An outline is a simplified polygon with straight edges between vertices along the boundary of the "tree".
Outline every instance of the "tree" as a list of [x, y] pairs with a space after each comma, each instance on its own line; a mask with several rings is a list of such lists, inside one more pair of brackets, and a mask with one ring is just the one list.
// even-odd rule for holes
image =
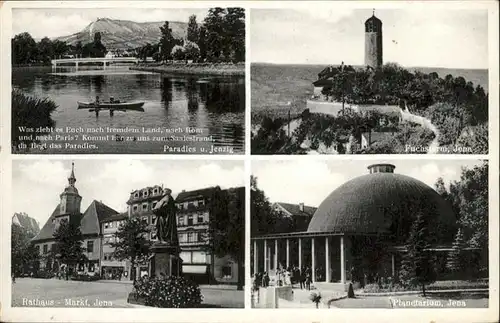
[[101, 39], [101, 34], [100, 32], [96, 32], [94, 35], [94, 39], [92, 44], [93, 48], [93, 57], [103, 57], [105, 56], [107, 51], [105, 46], [102, 44]]
[[176, 60], [181, 60], [185, 59], [186, 55], [186, 53], [184, 47], [179, 45], [175, 45], [172, 50], [171, 56]]
[[37, 44], [30, 34], [25, 32], [15, 36], [11, 41], [12, 51], [12, 64], [27, 64], [34, 63], [37, 58]]
[[54, 52], [53, 44], [51, 40], [47, 37], [45, 37], [37, 44], [38, 48], [38, 61], [45, 63], [48, 63], [53, 57], [55, 53]]
[[199, 29], [198, 25], [196, 21], [196, 15], [191, 15], [189, 18], [189, 20], [187, 30], [187, 40], [194, 43], [197, 43], [199, 39]]
[[132, 218], [126, 220], [120, 227], [115, 234], [115, 242], [111, 242], [111, 247], [114, 248], [113, 257], [121, 261], [126, 260], [130, 261], [132, 270], [129, 278], [135, 282], [136, 278], [136, 266], [146, 261], [151, 252], [151, 247], [152, 243], [148, 238], [150, 230], [147, 223], [138, 218]]
[[11, 270], [13, 274], [18, 275], [24, 272], [31, 271], [36, 268], [36, 264], [39, 260], [39, 254], [37, 250], [30, 242], [34, 235], [26, 230], [26, 229], [18, 225], [13, 223], [11, 226]]
[[462, 230], [463, 229], [459, 228], [456, 235], [455, 240], [452, 246], [452, 250], [449, 253], [447, 261], [446, 266], [450, 271], [456, 275], [460, 275], [464, 273], [467, 265], [467, 260], [465, 254], [466, 243], [464, 239], [464, 235]]
[[257, 178], [253, 176], [251, 178], [251, 193], [250, 197], [251, 209], [251, 229], [250, 227], [251, 236], [253, 237], [270, 233], [275, 233], [274, 229], [276, 225], [278, 216], [277, 216], [276, 212], [272, 209], [271, 204], [263, 191], [258, 188], [257, 183]]
[[210, 8], [208, 13], [204, 20], [204, 25], [206, 29], [207, 37], [207, 58], [210, 60], [218, 60], [223, 52], [230, 45], [226, 43], [228, 39], [224, 37], [225, 33], [224, 26], [224, 17], [226, 10], [217, 6], [216, 8]]
[[[55, 241], [54, 253], [61, 263], [67, 265], [68, 268], [73, 268], [78, 264], [87, 261], [87, 258], [84, 253], [85, 249], [82, 245], [84, 240], [80, 228], [78, 221], [72, 220], [62, 220], [53, 234]], [[68, 278], [69, 270], [66, 270], [66, 281]]]
[[197, 44], [193, 42], [189, 41], [186, 41], [184, 45], [185, 58], [189, 60], [196, 60], [199, 58], [200, 54], [200, 50]]
[[226, 8], [227, 12], [224, 18], [224, 42], [226, 50], [227, 55], [226, 60], [230, 58], [236, 62], [245, 61], [245, 9], [236, 7], [234, 8]]
[[399, 278], [403, 285], [410, 286], [421, 286], [424, 297], [425, 297], [425, 285], [434, 282], [436, 277], [435, 269], [431, 259], [430, 242], [429, 227], [428, 229], [429, 224], [425, 215], [421, 212], [419, 212], [411, 228], [408, 240], [406, 245], [407, 251], [403, 257], [399, 274]]
[[462, 226], [465, 240], [469, 242], [469, 247], [479, 248], [481, 250], [488, 250], [488, 216], [489, 212], [488, 195], [488, 162], [484, 161], [481, 165], [478, 165], [471, 168], [463, 168], [460, 179], [461, 180], [452, 182], [450, 186], [450, 196], [456, 209], [459, 210], [459, 224]]
[[199, 29], [199, 37], [197, 43], [199, 47], [200, 51], [200, 60], [202, 61], [206, 59], [207, 55], [207, 51], [206, 34], [206, 28], [203, 26], [202, 25]]
[[174, 38], [172, 34], [172, 30], [169, 26], [169, 22], [165, 21], [164, 25], [160, 27], [161, 35], [160, 42], [161, 54], [160, 54], [163, 60], [168, 60], [171, 58], [172, 50], [174, 46]]
[[213, 255], [220, 257], [228, 255], [238, 264], [238, 290], [242, 290], [244, 283], [245, 230], [245, 188], [241, 187], [222, 191], [217, 187], [213, 192], [210, 202], [211, 218], [209, 222], [209, 228], [207, 238], [210, 242], [208, 247]]

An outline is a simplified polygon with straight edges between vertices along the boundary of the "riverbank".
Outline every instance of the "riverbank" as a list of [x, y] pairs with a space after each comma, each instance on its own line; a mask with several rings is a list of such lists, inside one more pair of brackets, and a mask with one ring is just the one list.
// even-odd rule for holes
[[234, 64], [224, 63], [220, 64], [204, 63], [191, 63], [189, 64], [171, 64], [167, 65], [161, 64], [162, 65], [150, 64], [139, 64], [130, 68], [130, 70], [146, 71], [158, 73], [177, 74], [195, 74], [237, 76], [245, 76], [245, 63]]

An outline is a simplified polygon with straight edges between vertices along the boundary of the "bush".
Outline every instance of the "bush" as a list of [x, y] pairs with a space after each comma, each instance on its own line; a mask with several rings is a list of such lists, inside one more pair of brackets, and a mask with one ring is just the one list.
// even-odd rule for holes
[[136, 281], [134, 286], [137, 296], [144, 299], [145, 305], [164, 308], [188, 308], [199, 307], [202, 301], [202, 297], [200, 289], [198, 285], [182, 277], [176, 276], [169, 276], [165, 278], [156, 278], [144, 277]]
[[185, 55], [186, 53], [184, 47], [177, 45], [175, 46], [174, 46], [171, 53], [174, 59], [177, 60], [181, 60], [185, 59]]
[[[39, 98], [28, 96], [18, 90], [14, 90], [12, 93], [12, 124], [11, 131], [12, 145], [17, 148], [20, 143], [23, 143], [29, 146], [32, 143], [40, 143], [40, 140], [35, 138], [35, 134], [40, 135], [40, 133], [33, 132], [38, 128], [52, 127], [56, 124], [50, 115], [57, 109], [56, 103], [48, 98], [41, 99]], [[24, 127], [33, 129], [32, 133], [21, 132], [19, 127]], [[32, 134], [33, 138], [22, 138], [23, 136]]]

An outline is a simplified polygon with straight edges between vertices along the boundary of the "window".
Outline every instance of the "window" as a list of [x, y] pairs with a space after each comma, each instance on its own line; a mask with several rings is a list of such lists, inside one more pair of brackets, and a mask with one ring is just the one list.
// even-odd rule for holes
[[137, 212], [138, 210], [138, 206], [137, 205], [133, 205], [133, 212]]
[[179, 242], [187, 242], [187, 238], [186, 240], [187, 235], [184, 233], [180, 233], [179, 236]]
[[151, 224], [156, 225], [157, 217], [154, 215], [152, 215]]
[[143, 197], [147, 197], [148, 196], [148, 192], [149, 191], [145, 190], [143, 192]]
[[204, 215], [205, 214], [202, 213], [198, 214], [197, 221], [197, 223], [203, 223], [204, 221]]
[[153, 202], [151, 208], [152, 209], [154, 209], [156, 206], [157, 202]]
[[134, 195], [135, 198], [138, 198], [139, 197], [139, 193], [137, 191]]
[[183, 262], [187, 263], [191, 263], [191, 257], [192, 253], [190, 252], [180, 252], [179, 257], [180, 255], [180, 257], [183, 261]]
[[43, 246], [43, 252], [45, 255], [48, 251], [48, 246], [49, 245], [45, 244]]
[[193, 215], [188, 215], [188, 219], [187, 224], [188, 226], [192, 226], [193, 224]]
[[94, 247], [94, 241], [87, 241], [87, 252], [91, 253], [95, 252], [93, 251]]
[[105, 224], [104, 222], [104, 227], [105, 229], [109, 228], [109, 224], [107, 221]]
[[148, 205], [149, 204], [145, 203], [142, 205], [142, 209], [143, 211], [148, 210]]
[[158, 194], [158, 190], [156, 187], [153, 191], [154, 196], [155, 195]]
[[232, 267], [228, 266], [223, 266], [222, 269], [222, 278], [232, 278]]
[[195, 263], [205, 263], [206, 261], [206, 253], [204, 252], [193, 252], [192, 257], [192, 262]]
[[178, 219], [178, 225], [182, 225], [180, 226], [184, 225], [184, 218], [183, 216], [179, 216]]
[[78, 266], [78, 271], [84, 271], [84, 267], [85, 267], [83, 263], [79, 263]]
[[89, 263], [89, 267], [88, 271], [90, 272], [94, 272], [95, 270], [95, 263]]
[[147, 224], [149, 224], [148, 217], [146, 216], [144, 216], [140, 219]]
[[205, 204], [204, 200], [199, 200], [198, 202], [198, 206], [204, 206]]
[[197, 242], [198, 240], [198, 233], [196, 232], [189, 232], [188, 235], [188, 242]]
[[110, 222], [109, 225], [110, 228], [113, 228], [114, 226], [114, 222]]

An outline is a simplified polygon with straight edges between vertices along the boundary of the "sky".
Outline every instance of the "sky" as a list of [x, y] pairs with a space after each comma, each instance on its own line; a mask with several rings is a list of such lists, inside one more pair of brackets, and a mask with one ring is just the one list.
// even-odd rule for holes
[[[352, 9], [329, 7], [325, 5], [320, 8], [312, 6], [307, 9], [253, 9], [250, 16], [251, 44], [251, 61], [284, 64], [340, 64], [342, 60], [349, 65], [364, 65], [364, 23], [372, 14], [372, 9]], [[383, 62], [395, 62], [407, 67], [477, 68], [482, 69], [488, 68], [488, 17], [487, 10], [443, 9], [418, 8], [386, 9], [375, 10], [375, 14], [383, 23]]]
[[434, 188], [437, 178], [442, 177], [447, 187], [451, 181], [459, 180], [461, 172], [461, 167], [471, 167], [482, 164], [481, 160], [411, 160], [367, 161], [363, 160], [353, 161], [332, 161], [299, 159], [295, 161], [252, 161], [252, 174], [257, 177], [257, 187], [263, 191], [271, 202], [285, 202], [294, 204], [303, 203], [309, 206], [318, 207], [323, 200], [334, 190], [347, 181], [359, 176], [368, 174], [368, 166], [377, 163], [387, 163], [395, 165], [395, 173], [406, 175], [417, 179]]
[[198, 22], [203, 21], [209, 9], [199, 9], [195, 8], [183, 9], [140, 9], [136, 8], [132, 9], [118, 8], [82, 9], [53, 9], [45, 8], [43, 9], [12, 9], [12, 32], [14, 36], [23, 32], [29, 32], [33, 38], [38, 39], [45, 37], [53, 38], [51, 37], [67, 36], [80, 31], [98, 18], [106, 18], [124, 20], [129, 20], [137, 22], [179, 21], [187, 23], [190, 15], [195, 14]]
[[[245, 186], [244, 165], [242, 161], [225, 161], [153, 160], [121, 159], [119, 160], [75, 160], [75, 176], [77, 180], [75, 186], [82, 197], [81, 212], [83, 213], [93, 200], [101, 201], [119, 212], [126, 212], [126, 205], [130, 192], [149, 186], [160, 185], [171, 189], [174, 197], [183, 190], [188, 191], [218, 185], [222, 188]], [[60, 201], [59, 195], [68, 184], [67, 180], [71, 171], [71, 160], [45, 160], [14, 161], [12, 171], [13, 189], [12, 212], [25, 212], [39, 222], [42, 227]]]

